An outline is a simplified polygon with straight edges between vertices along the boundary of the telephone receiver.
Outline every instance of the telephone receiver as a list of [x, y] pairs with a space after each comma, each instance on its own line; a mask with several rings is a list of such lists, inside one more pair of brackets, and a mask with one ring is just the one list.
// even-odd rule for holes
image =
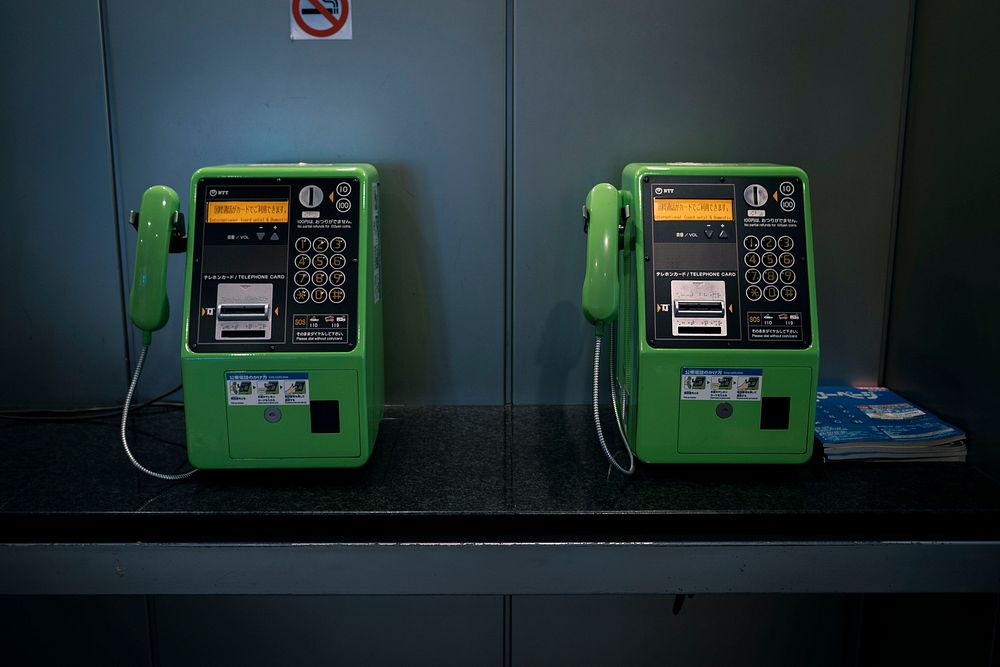
[[602, 183], [593, 187], [587, 196], [584, 211], [584, 231], [587, 235], [587, 252], [586, 269], [582, 291], [582, 308], [586, 319], [597, 327], [599, 334], [603, 331], [603, 327], [617, 317], [619, 306], [619, 281], [618, 258], [621, 234], [624, 229], [624, 194], [609, 183]]
[[130, 319], [143, 333], [143, 345], [149, 345], [153, 332], [163, 328], [169, 317], [169, 304], [166, 290], [167, 254], [185, 252], [187, 240], [183, 215], [179, 212], [179, 197], [173, 189], [165, 186], [154, 186], [147, 189], [143, 195], [139, 211], [130, 212], [130, 222], [138, 232], [133, 278], [129, 300]]

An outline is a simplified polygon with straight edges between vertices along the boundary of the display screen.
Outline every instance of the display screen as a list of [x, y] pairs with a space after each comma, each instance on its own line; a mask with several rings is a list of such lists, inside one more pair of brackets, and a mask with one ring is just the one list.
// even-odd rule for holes
[[288, 223], [288, 201], [214, 201], [207, 204], [206, 223]]
[[658, 221], [733, 221], [733, 199], [691, 199], [669, 198], [653, 198], [653, 220]]

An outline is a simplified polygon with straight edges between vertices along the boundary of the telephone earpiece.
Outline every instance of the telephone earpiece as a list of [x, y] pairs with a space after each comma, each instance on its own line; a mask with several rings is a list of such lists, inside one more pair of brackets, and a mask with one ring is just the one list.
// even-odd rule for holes
[[143, 332], [143, 343], [148, 346], [153, 331], [163, 328], [169, 316], [169, 305], [166, 290], [167, 255], [177, 244], [178, 226], [183, 237], [183, 226], [179, 211], [179, 197], [173, 189], [165, 186], [152, 186], [144, 193], [139, 211], [132, 221], [138, 232], [133, 279], [129, 301], [130, 320]]
[[618, 273], [619, 227], [621, 204], [621, 196], [618, 189], [607, 183], [601, 183], [592, 188], [586, 199], [587, 266], [582, 291], [582, 309], [587, 320], [599, 327], [610, 322], [617, 316], [619, 305], [619, 282]]

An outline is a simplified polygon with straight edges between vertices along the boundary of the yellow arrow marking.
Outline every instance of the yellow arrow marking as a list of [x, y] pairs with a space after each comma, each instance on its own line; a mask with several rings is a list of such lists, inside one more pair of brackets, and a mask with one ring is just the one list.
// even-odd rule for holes
[[778, 191], [776, 191], [773, 193], [773, 197], [775, 201], [778, 201]]

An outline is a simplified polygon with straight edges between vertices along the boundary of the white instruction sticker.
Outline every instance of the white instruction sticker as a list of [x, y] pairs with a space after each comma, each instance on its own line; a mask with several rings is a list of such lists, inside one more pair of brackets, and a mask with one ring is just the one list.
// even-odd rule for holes
[[229, 406], [257, 405], [304, 405], [309, 403], [309, 387], [308, 372], [267, 373], [230, 372], [226, 374], [226, 388]]
[[759, 401], [762, 382], [762, 369], [700, 368], [683, 368], [681, 379], [681, 400], [722, 401]]

